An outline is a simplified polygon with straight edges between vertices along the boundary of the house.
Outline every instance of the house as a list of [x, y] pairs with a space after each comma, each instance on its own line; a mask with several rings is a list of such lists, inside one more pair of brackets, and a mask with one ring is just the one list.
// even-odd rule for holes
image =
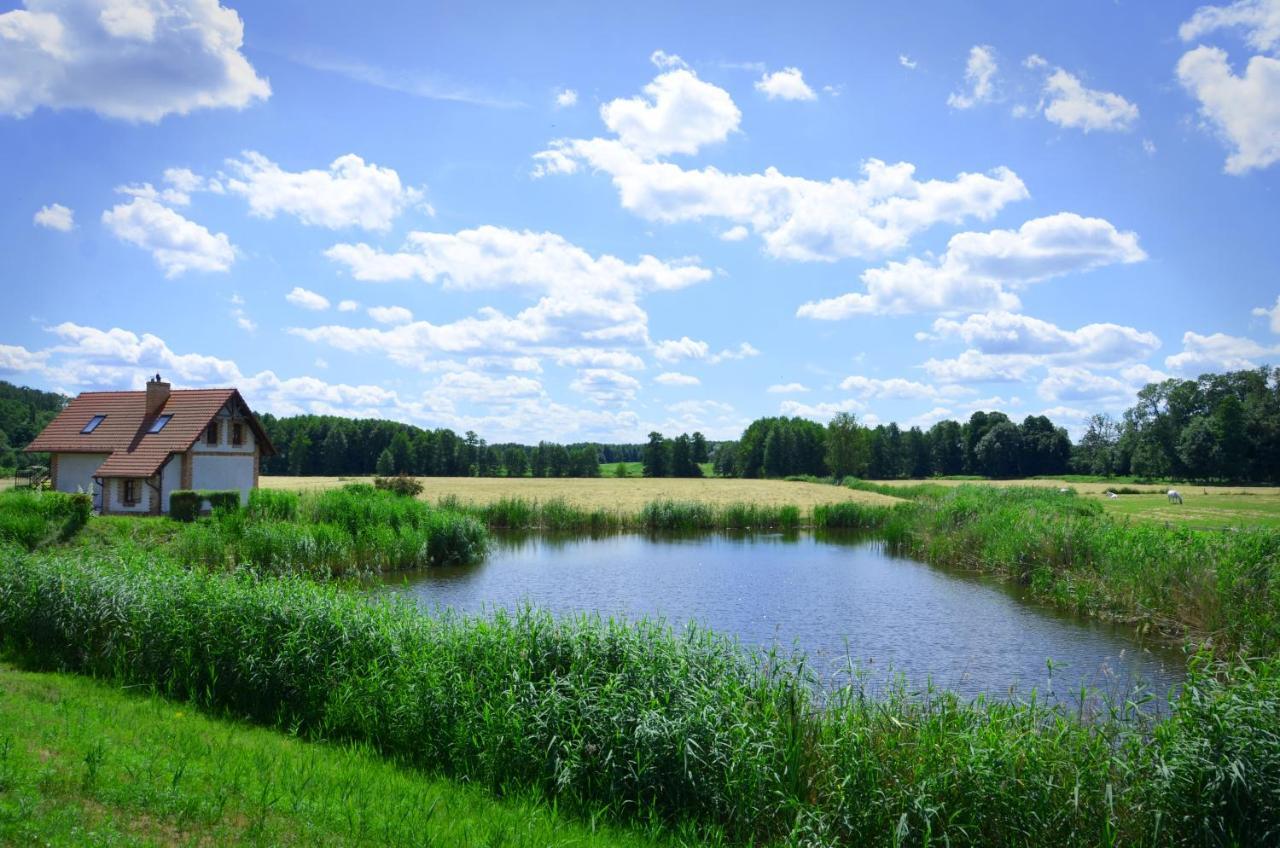
[[240, 490], [242, 504], [247, 502], [249, 491], [257, 486], [261, 458], [276, 452], [237, 389], [174, 390], [156, 374], [143, 391], [86, 392], [73, 399], [25, 450], [50, 453], [49, 476], [53, 489], [65, 492], [85, 491], [93, 495], [95, 509], [105, 514], [167, 514], [171, 492], [184, 489]]

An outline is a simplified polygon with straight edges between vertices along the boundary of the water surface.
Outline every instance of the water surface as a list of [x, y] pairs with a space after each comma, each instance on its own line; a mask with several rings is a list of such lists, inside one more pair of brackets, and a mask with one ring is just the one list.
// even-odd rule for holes
[[599, 538], [498, 535], [490, 555], [481, 563], [391, 576], [384, 583], [392, 591], [407, 593], [427, 608], [448, 607], [471, 613], [529, 603], [563, 614], [663, 618], [678, 628], [692, 621], [739, 640], [745, 647], [800, 649], [827, 683], [846, 683], [850, 666], [860, 670], [877, 686], [899, 672], [916, 688], [928, 682], [969, 695], [1053, 693], [1061, 700], [1073, 702], [1082, 685], [1115, 697], [1142, 685], [1161, 695], [1181, 679], [1182, 654], [1164, 646], [1139, 643], [1131, 628], [1078, 618], [1025, 598], [1018, 589], [993, 578], [938, 568], [889, 554], [881, 542], [854, 535], [795, 533], [682, 537], [623, 534]]

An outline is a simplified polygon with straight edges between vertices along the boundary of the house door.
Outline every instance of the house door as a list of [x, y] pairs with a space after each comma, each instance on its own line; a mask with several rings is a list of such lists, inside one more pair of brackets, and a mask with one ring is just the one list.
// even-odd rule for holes
[[92, 491], [93, 509], [101, 514], [103, 506], [103, 480], [95, 478], [92, 482]]

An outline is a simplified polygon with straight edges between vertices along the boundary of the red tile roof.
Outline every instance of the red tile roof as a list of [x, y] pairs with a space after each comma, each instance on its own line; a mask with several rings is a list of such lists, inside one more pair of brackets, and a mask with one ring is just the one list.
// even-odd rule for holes
[[[212, 419], [229, 402], [235, 400], [245, 413], [264, 455], [274, 454], [275, 450], [236, 389], [172, 390], [163, 407], [154, 415], [146, 415], [146, 391], [86, 392], [76, 397], [25, 449], [29, 452], [49, 452], [106, 453], [110, 455], [94, 475], [105, 477], [149, 477], [159, 469], [172, 452], [185, 452], [201, 436]], [[173, 416], [158, 434], [146, 432], [159, 414]], [[91, 433], [82, 433], [86, 424], [96, 415], [106, 416]]]

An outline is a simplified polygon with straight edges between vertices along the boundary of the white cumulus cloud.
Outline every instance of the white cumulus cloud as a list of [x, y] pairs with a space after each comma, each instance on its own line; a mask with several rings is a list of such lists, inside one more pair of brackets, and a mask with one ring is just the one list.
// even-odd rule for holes
[[991, 101], [995, 95], [994, 79], [998, 70], [998, 65], [993, 47], [983, 45], [975, 45], [970, 50], [966, 65], [965, 74], [966, 90], [952, 93], [948, 99], [948, 105], [956, 109], [968, 109], [978, 104]]
[[57, 203], [53, 203], [42, 207], [36, 212], [33, 218], [34, 224], [47, 228], [67, 232], [74, 228], [74, 214], [72, 209]]
[[665, 385], [676, 386], [693, 386], [700, 385], [701, 382], [698, 377], [678, 372], [665, 372], [654, 377], [654, 382]]
[[953, 180], [916, 180], [914, 164], [902, 162], [890, 164], [874, 159], [863, 162], [861, 179], [834, 178], [824, 181], [788, 176], [771, 167], [761, 173], [733, 174], [715, 168], [685, 169], [671, 162], [647, 160], [617, 140], [596, 138], [559, 141], [535, 156], [537, 175], [574, 173], [582, 163], [611, 177], [624, 207], [645, 219], [665, 223], [717, 219], [752, 229], [772, 257], [804, 261], [828, 261], [881, 255], [904, 246], [912, 235], [940, 223], [958, 224], [970, 218], [989, 219], [1007, 204], [1028, 197], [1027, 188], [1014, 172], [1001, 166], [987, 173], [961, 173]]
[[932, 333], [916, 334], [920, 340], [960, 340], [985, 354], [1005, 355], [1024, 354], [1066, 363], [1100, 363], [1115, 364], [1146, 359], [1160, 347], [1160, 340], [1155, 334], [1112, 323], [1092, 323], [1075, 330], [1063, 329], [1050, 322], [1025, 315], [1006, 312], [972, 314], [962, 321], [940, 318], [932, 324]]
[[378, 306], [368, 308], [367, 313], [377, 322], [391, 325], [406, 324], [413, 321], [413, 313], [405, 307], [395, 305], [384, 307]]
[[246, 150], [241, 159], [228, 160], [228, 167], [237, 175], [226, 183], [227, 189], [246, 198], [252, 215], [271, 219], [281, 212], [294, 215], [305, 224], [333, 229], [358, 227], [369, 230], [385, 230], [407, 208], [421, 201], [423, 197], [421, 190], [404, 186], [395, 170], [368, 163], [355, 154], [348, 154], [335, 159], [327, 170], [286, 171], [260, 153]]
[[802, 72], [797, 68], [791, 66], [775, 72], [765, 74], [755, 84], [756, 90], [764, 94], [771, 100], [778, 99], [796, 101], [811, 101], [817, 99], [817, 95], [809, 85], [804, 81]]
[[134, 196], [130, 202], [117, 205], [102, 214], [102, 224], [118, 238], [150, 252], [157, 263], [169, 278], [177, 277], [189, 270], [206, 271], [228, 271], [235, 259], [235, 250], [226, 233], [213, 234], [206, 228], [148, 197]]
[[1086, 218], [1069, 212], [1026, 221], [1019, 229], [960, 233], [949, 239], [947, 251], [935, 261], [913, 258], [864, 271], [860, 278], [868, 290], [801, 304], [797, 316], [834, 321], [862, 314], [905, 314], [921, 312], [954, 312], [1016, 309], [1020, 302], [1014, 290], [1039, 281], [1071, 273], [1083, 272], [1112, 264], [1137, 262], [1146, 258], [1135, 233], [1120, 231], [1103, 218]]
[[601, 105], [600, 114], [603, 122], [629, 148], [645, 158], [672, 153], [694, 154], [705, 145], [725, 140], [739, 125], [741, 114], [728, 92], [699, 78], [692, 70], [681, 67], [661, 74], [644, 87], [644, 96], [617, 99]]
[[1236, 75], [1230, 65], [1226, 52], [1216, 47], [1199, 46], [1183, 55], [1176, 66], [1179, 81], [1199, 102], [1201, 115], [1231, 149], [1223, 168], [1228, 174], [1239, 175], [1253, 169], [1268, 167], [1280, 158], [1280, 59], [1258, 55], [1249, 60], [1242, 75]]
[[1087, 133], [1093, 131], [1130, 131], [1139, 118], [1139, 108], [1119, 94], [1086, 87], [1078, 77], [1061, 68], [1054, 68], [1045, 78], [1038, 108], [1049, 122], [1065, 128], [1079, 129]]
[[25, 0], [23, 8], [0, 14], [0, 113], [22, 118], [37, 109], [88, 109], [106, 117], [135, 121], [155, 122], [170, 114], [184, 115], [199, 109], [227, 107], [239, 109], [270, 96], [269, 82], [259, 77], [242, 52], [243, 24], [237, 13], [214, 0]]
[[284, 297], [288, 302], [306, 309], [317, 311], [327, 310], [330, 306], [330, 301], [324, 296], [301, 287], [295, 287]]
[[1248, 369], [1256, 367], [1267, 360], [1274, 360], [1280, 353], [1280, 346], [1264, 346], [1250, 339], [1219, 333], [1203, 335], [1188, 330], [1183, 337], [1183, 351], [1165, 358], [1165, 367], [1190, 376], [1201, 373]]
[[640, 388], [639, 380], [618, 370], [589, 368], [580, 370], [577, 378], [570, 383], [571, 389], [587, 396], [599, 405], [618, 405], [632, 401]]
[[1270, 309], [1263, 307], [1257, 307], [1252, 310], [1251, 314], [1255, 316], [1269, 318], [1269, 324], [1270, 330], [1274, 333], [1280, 334], [1280, 296], [1277, 296], [1276, 302]]
[[578, 101], [578, 95], [577, 90], [566, 88], [558, 91], [555, 97], [555, 104], [557, 108], [569, 108], [575, 106]]
[[1223, 28], [1241, 28], [1245, 30], [1246, 44], [1260, 51], [1273, 51], [1280, 47], [1280, 3], [1275, 0], [1240, 0], [1226, 6], [1202, 6], [1178, 29], [1181, 39], [1188, 42]]

